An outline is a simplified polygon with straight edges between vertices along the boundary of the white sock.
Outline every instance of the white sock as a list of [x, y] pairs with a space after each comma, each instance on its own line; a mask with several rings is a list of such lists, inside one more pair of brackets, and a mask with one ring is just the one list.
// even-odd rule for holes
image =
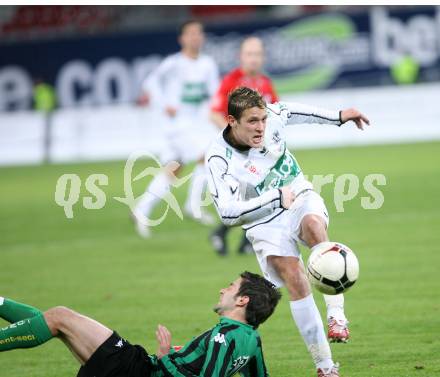
[[328, 320], [331, 316], [332, 317], [338, 321], [344, 322], [348, 321], [347, 320], [344, 313], [344, 296], [343, 294], [333, 295], [326, 295], [324, 294], [323, 296], [326, 303], [327, 309], [327, 318]]
[[155, 176], [149, 185], [146, 191], [143, 195], [137, 204], [135, 210], [136, 211], [141, 213], [148, 218], [152, 211], [154, 207], [170, 190], [171, 181], [171, 177], [164, 172], [162, 172]]
[[3, 305], [4, 301], [4, 297], [0, 297], [0, 306]]
[[205, 167], [201, 164], [197, 164], [192, 174], [188, 194], [185, 205], [186, 210], [190, 212], [197, 218], [201, 218], [202, 196], [207, 183]]
[[331, 368], [334, 364], [332, 359], [331, 352], [325, 333], [321, 317], [312, 294], [302, 299], [290, 302], [290, 306], [293, 318], [303, 338], [317, 368]]

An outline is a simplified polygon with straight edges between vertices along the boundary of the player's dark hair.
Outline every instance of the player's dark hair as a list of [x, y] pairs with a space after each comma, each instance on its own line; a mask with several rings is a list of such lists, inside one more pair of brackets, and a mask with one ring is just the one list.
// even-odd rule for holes
[[178, 31], [178, 35], [181, 36], [184, 32], [186, 27], [193, 24], [197, 24], [201, 26], [203, 32], [204, 27], [203, 23], [199, 21], [194, 19], [189, 19], [191, 20], [188, 20], [179, 25]]
[[232, 115], [236, 120], [240, 119], [244, 111], [253, 107], [258, 107], [264, 110], [266, 104], [262, 96], [256, 91], [252, 89], [245, 87], [239, 87], [230, 93], [228, 99], [228, 115]]
[[281, 297], [281, 293], [272, 283], [265, 279], [259, 275], [246, 271], [240, 274], [242, 280], [240, 288], [236, 296], [246, 296], [250, 298], [246, 308], [246, 322], [256, 328], [268, 318], [274, 311]]

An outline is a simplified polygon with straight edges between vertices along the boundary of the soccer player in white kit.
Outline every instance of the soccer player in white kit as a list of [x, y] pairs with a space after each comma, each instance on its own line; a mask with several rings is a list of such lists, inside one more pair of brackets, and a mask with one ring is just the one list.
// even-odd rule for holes
[[207, 212], [203, 212], [201, 208], [202, 195], [206, 181], [206, 177], [203, 161], [205, 151], [216, 131], [213, 125], [210, 129], [207, 125], [209, 99], [214, 95], [219, 83], [219, 75], [217, 65], [211, 57], [201, 53], [204, 40], [203, 24], [196, 21], [188, 21], [182, 25], [179, 35], [179, 42], [181, 46], [181, 51], [165, 58], [161, 63], [146, 79], [143, 84], [143, 103], [147, 97], [151, 104], [165, 113], [167, 122], [163, 125], [168, 145], [160, 152], [160, 161], [164, 165], [174, 160], [180, 164], [177, 169], [173, 166], [172, 170], [165, 171], [154, 177], [147, 190], [134, 209], [133, 213], [138, 233], [145, 238], [151, 235], [146, 221], [155, 206], [170, 191], [170, 186], [183, 165], [194, 161], [198, 162], [192, 174], [188, 197], [184, 209], [187, 216], [194, 218], [203, 223], [211, 224], [215, 221]]
[[[339, 377], [338, 367], [333, 361], [321, 318], [312, 295], [310, 285], [305, 274], [298, 246], [299, 242], [312, 249], [327, 240], [328, 213], [322, 198], [313, 190], [313, 186], [304, 176], [294, 156], [286, 147], [284, 128], [287, 124], [310, 123], [321, 123], [339, 126], [352, 119], [361, 130], [364, 123], [369, 124], [368, 119], [355, 109], [331, 111], [295, 103], [266, 104], [259, 93], [251, 89], [242, 87], [232, 92], [228, 101], [228, 125], [212, 144], [205, 157], [209, 188], [219, 215], [225, 225], [242, 225], [254, 249], [264, 276], [278, 286], [285, 285], [289, 293], [291, 313], [317, 368], [318, 377]], [[344, 298], [341, 294], [333, 296], [324, 295], [327, 306], [327, 315], [329, 320], [337, 321], [342, 329], [346, 329], [347, 320], [344, 314]]]

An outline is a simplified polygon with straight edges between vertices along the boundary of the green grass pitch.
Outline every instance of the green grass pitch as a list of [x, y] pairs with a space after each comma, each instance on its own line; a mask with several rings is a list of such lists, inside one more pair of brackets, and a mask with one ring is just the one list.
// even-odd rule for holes
[[[241, 231], [235, 229], [230, 237], [233, 251], [228, 258], [220, 259], [213, 253], [207, 240], [209, 229], [190, 221], [182, 221], [171, 211], [163, 224], [153, 229], [153, 236], [149, 241], [138, 238], [129, 220], [127, 207], [111, 198], [123, 194], [123, 162], [2, 168], [0, 174], [0, 294], [45, 309], [57, 305], [65, 305], [92, 317], [117, 330], [133, 343], [143, 344], [153, 354], [156, 349], [154, 330], [158, 323], [165, 324], [173, 333], [173, 344], [182, 344], [215, 323], [217, 319], [211, 308], [217, 301], [219, 288], [230, 282], [243, 270], [259, 271], [255, 257], [234, 254]], [[330, 238], [350, 245], [360, 259], [360, 280], [346, 295], [346, 311], [351, 323], [352, 338], [349, 344], [332, 345], [334, 360], [341, 362], [341, 377], [440, 377], [440, 198], [440, 143], [415, 144], [297, 151], [296, 156], [306, 174], [355, 174], [362, 180], [367, 174], [378, 173], [386, 175], [387, 185], [380, 188], [386, 197], [382, 209], [366, 210], [360, 206], [360, 196], [368, 196], [361, 184], [359, 196], [345, 204], [345, 213], [337, 212], [333, 203], [333, 185], [324, 186], [322, 193], [330, 213]], [[273, 377], [315, 376], [313, 365], [291, 317], [286, 294], [273, 317], [260, 328], [269, 372]], [[0, 357], [0, 377], [59, 377], [76, 375], [78, 364], [59, 340], [53, 340], [39, 348], [2, 353]], [[80, 200], [73, 208], [74, 219], [66, 219], [63, 209], [54, 203], [55, 182], [64, 173], [78, 173], [83, 183]], [[104, 187], [107, 199], [104, 209], [86, 211], [81, 205], [86, 177], [93, 173], [108, 174], [109, 185]], [[182, 204], [187, 186], [176, 191], [177, 197]], [[315, 297], [323, 315], [323, 298], [315, 291]], [[137, 182], [135, 190], [139, 194], [148, 181]], [[161, 215], [162, 205], [155, 214]]]

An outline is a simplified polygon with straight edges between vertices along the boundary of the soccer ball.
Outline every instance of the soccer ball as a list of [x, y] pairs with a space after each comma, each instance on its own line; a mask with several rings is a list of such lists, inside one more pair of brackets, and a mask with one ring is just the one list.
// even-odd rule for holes
[[308, 260], [307, 267], [307, 275], [311, 284], [319, 291], [325, 294], [333, 295], [342, 293], [349, 289], [358, 279], [359, 271], [359, 264], [356, 256], [352, 250], [343, 244], [334, 242], [323, 242], [312, 252]]

